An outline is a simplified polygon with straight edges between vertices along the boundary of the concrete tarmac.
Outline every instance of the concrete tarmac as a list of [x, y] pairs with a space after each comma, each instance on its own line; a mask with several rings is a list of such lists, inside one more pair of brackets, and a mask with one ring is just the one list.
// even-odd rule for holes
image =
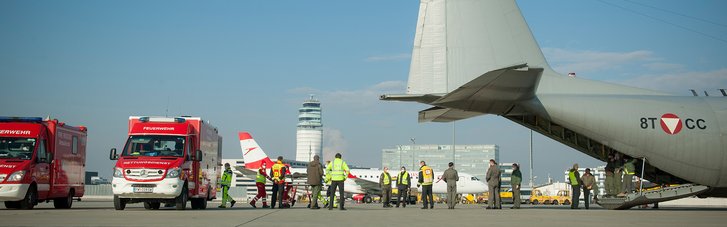
[[472, 226], [575, 226], [583, 227], [600, 226], [612, 227], [617, 226], [660, 226], [727, 226], [727, 208], [706, 208], [677, 206], [669, 207], [662, 206], [660, 210], [646, 209], [634, 209], [622, 211], [614, 211], [597, 208], [589, 210], [582, 209], [572, 210], [567, 206], [536, 206], [524, 205], [522, 209], [516, 210], [507, 209], [510, 205], [503, 205], [504, 210], [486, 210], [480, 205], [458, 205], [456, 210], [448, 210], [444, 204], [436, 204], [435, 210], [422, 210], [419, 205], [402, 208], [382, 208], [380, 204], [346, 204], [347, 211], [321, 209], [311, 210], [306, 208], [304, 203], [289, 209], [254, 209], [245, 203], [237, 203], [235, 208], [217, 209], [218, 203], [209, 203], [207, 210], [192, 210], [178, 211], [171, 208], [163, 208], [159, 210], [145, 210], [141, 204], [129, 204], [125, 211], [115, 211], [111, 202], [74, 202], [72, 209], [64, 210], [53, 209], [52, 203], [44, 203], [32, 210], [16, 210], [0, 209], [0, 226], [205, 226], [209, 227], [218, 226], [329, 226], [343, 227], [366, 226], [438, 226], [449, 227]]

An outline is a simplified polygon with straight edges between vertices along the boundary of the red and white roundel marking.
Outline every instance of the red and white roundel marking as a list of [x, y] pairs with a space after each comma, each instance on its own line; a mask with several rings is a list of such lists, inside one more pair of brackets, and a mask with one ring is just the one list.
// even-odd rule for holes
[[661, 126], [664, 131], [668, 134], [672, 135], [676, 134], [680, 132], [682, 128], [682, 122], [680, 118], [676, 115], [671, 113], [667, 113], [661, 116]]

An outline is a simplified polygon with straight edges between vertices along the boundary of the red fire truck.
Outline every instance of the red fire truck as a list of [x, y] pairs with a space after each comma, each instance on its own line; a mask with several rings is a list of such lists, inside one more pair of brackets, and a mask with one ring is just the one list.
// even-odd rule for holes
[[74, 199], [83, 196], [84, 190], [87, 129], [83, 126], [73, 127], [57, 120], [44, 120], [38, 117], [0, 117], [0, 201], [4, 201], [6, 208], [31, 209], [40, 202], [53, 200], [55, 208], [70, 208]]
[[191, 201], [191, 209], [206, 209], [207, 201], [216, 198], [217, 179], [221, 171], [221, 149], [222, 139], [218, 134], [217, 129], [198, 117], [183, 116], [179, 117], [148, 117], [130, 116], [129, 122], [128, 140], [120, 154], [114, 147], [110, 152], [110, 159], [117, 160], [114, 170], [112, 185], [114, 197], [114, 206], [116, 210], [124, 210], [127, 203], [143, 202], [146, 209], [159, 209], [162, 203], [175, 206], [177, 210], [185, 210], [187, 201]]

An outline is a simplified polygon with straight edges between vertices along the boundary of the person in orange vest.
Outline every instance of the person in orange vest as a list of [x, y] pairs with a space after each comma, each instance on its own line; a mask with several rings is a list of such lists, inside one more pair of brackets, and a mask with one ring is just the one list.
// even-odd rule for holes
[[267, 196], [266, 193], [265, 185], [267, 180], [273, 180], [267, 175], [266, 170], [266, 164], [263, 162], [257, 173], [256, 180], [257, 194], [255, 198], [254, 197], [250, 203], [250, 204], [253, 208], [257, 208], [256, 205], [256, 201], [260, 199], [262, 199], [263, 208], [269, 208], [266, 199]]
[[272, 176], [273, 185], [272, 192], [272, 204], [271, 209], [274, 209], [277, 201], [279, 208], [284, 208], [283, 201], [283, 194], [285, 190], [285, 176], [287, 171], [286, 167], [283, 163], [283, 157], [279, 156], [276, 163], [272, 167], [270, 172], [270, 176]]
[[434, 209], [434, 204], [432, 191], [434, 174], [432, 168], [426, 165], [425, 161], [420, 161], [420, 165], [419, 178], [417, 187], [422, 186], [422, 193], [421, 197], [423, 202], [423, 206], [421, 209]]

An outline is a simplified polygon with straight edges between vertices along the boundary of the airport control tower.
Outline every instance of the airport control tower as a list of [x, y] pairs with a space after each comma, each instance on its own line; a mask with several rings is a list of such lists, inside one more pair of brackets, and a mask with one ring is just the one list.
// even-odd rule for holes
[[297, 132], [296, 161], [301, 161], [308, 162], [313, 160], [313, 156], [318, 155], [322, 157], [322, 114], [320, 102], [311, 95], [309, 99], [303, 102], [303, 107], [299, 109], [299, 113], [298, 117], [299, 121], [297, 125]]

